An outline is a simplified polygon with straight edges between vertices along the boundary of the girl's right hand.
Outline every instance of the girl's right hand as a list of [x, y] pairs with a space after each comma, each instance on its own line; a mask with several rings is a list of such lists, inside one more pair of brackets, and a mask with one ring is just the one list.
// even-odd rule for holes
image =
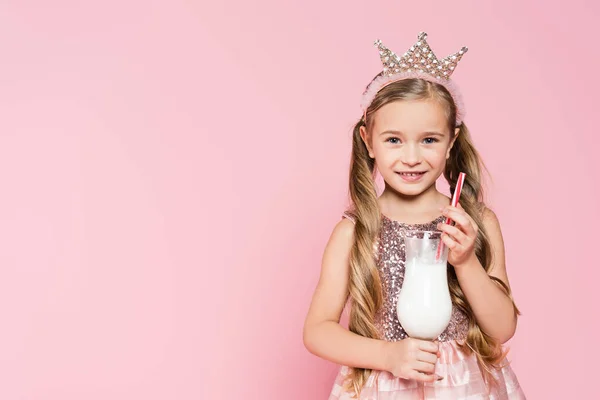
[[411, 338], [407, 338], [394, 342], [388, 342], [388, 346], [386, 352], [386, 362], [387, 370], [396, 377], [424, 382], [432, 382], [441, 379], [435, 372], [435, 365], [438, 358], [438, 352], [439, 348], [438, 343], [430, 341], [422, 340]]

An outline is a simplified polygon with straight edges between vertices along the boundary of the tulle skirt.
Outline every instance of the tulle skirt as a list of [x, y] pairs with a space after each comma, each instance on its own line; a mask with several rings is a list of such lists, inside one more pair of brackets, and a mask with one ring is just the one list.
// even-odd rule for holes
[[[461, 400], [521, 400], [526, 398], [518, 382], [517, 378], [507, 361], [503, 362], [504, 367], [493, 371], [495, 383], [486, 385], [474, 354], [467, 355], [460, 349], [455, 341], [439, 342], [440, 355], [434, 371], [444, 379], [431, 383], [422, 383], [395, 377], [387, 371], [373, 371], [362, 390], [360, 400], [413, 400], [436, 399]], [[351, 399], [351, 393], [343, 391], [343, 385], [345, 378], [350, 371], [348, 367], [342, 366], [337, 376], [329, 400], [344, 400]]]

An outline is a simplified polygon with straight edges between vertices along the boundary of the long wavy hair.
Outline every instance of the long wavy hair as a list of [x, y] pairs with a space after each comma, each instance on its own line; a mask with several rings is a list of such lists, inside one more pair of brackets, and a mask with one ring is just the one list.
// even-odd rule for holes
[[[382, 288], [374, 252], [374, 246], [381, 228], [381, 213], [378, 205], [375, 181], [375, 160], [369, 157], [368, 150], [360, 135], [360, 127], [366, 125], [363, 118], [354, 126], [349, 183], [351, 203], [350, 211], [356, 218], [353, 244], [350, 255], [349, 297], [350, 303], [349, 330], [365, 337], [381, 339], [375, 323], [375, 317], [383, 302]], [[490, 268], [492, 256], [488, 236], [482, 221], [485, 207], [481, 182], [484, 165], [472, 142], [467, 126], [463, 122], [459, 127], [459, 132], [445, 166], [444, 175], [449, 184], [451, 193], [455, 190], [459, 172], [465, 172], [467, 177], [461, 192], [461, 205], [479, 226], [475, 247], [476, 256], [487, 273]], [[475, 353], [484, 378], [488, 382], [492, 381], [492, 368], [498, 368], [506, 353], [502, 344], [487, 334], [478, 326], [474, 314], [461, 289], [453, 267], [448, 266], [448, 282], [453, 304], [467, 316], [469, 323], [468, 335], [464, 344], [460, 344], [463, 351]], [[367, 110], [368, 131], [372, 126], [372, 117], [377, 110], [390, 102], [408, 100], [437, 100], [446, 110], [449, 133], [455, 135], [456, 106], [449, 92], [441, 85], [420, 79], [405, 79], [388, 85], [379, 92]], [[352, 367], [345, 386], [359, 395], [372, 370]], [[500, 280], [491, 276], [494, 281], [512, 298], [509, 287]], [[513, 300], [513, 305], [516, 315], [520, 314]]]

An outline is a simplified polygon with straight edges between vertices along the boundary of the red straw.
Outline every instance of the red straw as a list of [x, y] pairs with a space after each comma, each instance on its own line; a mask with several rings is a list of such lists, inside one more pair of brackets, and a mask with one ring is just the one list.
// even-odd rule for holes
[[[453, 197], [451, 203], [452, 206], [457, 207], [460, 195], [466, 174], [460, 171], [458, 178], [456, 188], [454, 192]], [[443, 251], [444, 244], [440, 240], [440, 244], [438, 247], [436, 255], [436, 261], [438, 261]], [[450, 224], [451, 220], [450, 218], [446, 218], [445, 224]]]

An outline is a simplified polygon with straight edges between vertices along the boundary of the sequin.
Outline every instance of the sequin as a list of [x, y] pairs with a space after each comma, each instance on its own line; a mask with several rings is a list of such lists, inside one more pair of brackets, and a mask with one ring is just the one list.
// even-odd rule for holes
[[[381, 229], [378, 239], [374, 245], [375, 257], [382, 285], [383, 299], [383, 304], [376, 314], [375, 322], [382, 339], [389, 341], [396, 341], [404, 339], [408, 336], [399, 322], [396, 311], [397, 299], [403, 283], [405, 268], [405, 244], [404, 240], [405, 232], [412, 229], [431, 230], [437, 230], [437, 224], [443, 221], [446, 217], [440, 216], [431, 222], [420, 224], [408, 224], [393, 220], [382, 214]], [[438, 337], [438, 341], [465, 340], [469, 325], [467, 316], [457, 307], [453, 306], [451, 320], [445, 331]], [[347, 211], [343, 216], [355, 222], [354, 215]]]

